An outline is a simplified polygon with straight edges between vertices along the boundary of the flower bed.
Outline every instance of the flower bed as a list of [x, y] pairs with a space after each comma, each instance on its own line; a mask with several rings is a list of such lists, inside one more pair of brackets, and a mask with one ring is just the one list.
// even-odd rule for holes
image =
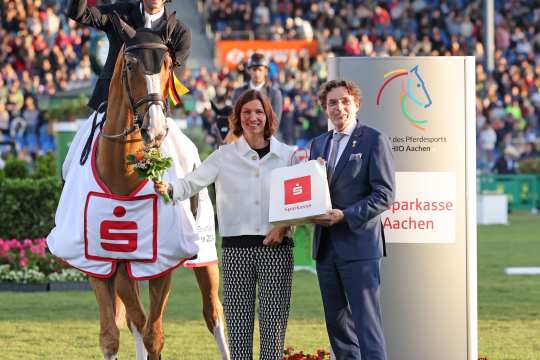
[[[27, 239], [20, 241], [15, 239], [9, 240], [0, 239], [0, 291], [47, 291], [52, 288], [53, 290], [64, 289], [68, 288], [68, 283], [71, 283], [70, 289], [74, 289], [78, 290], [90, 288], [87, 279], [86, 275], [75, 269], [67, 268], [62, 264], [54, 259], [51, 253], [47, 250], [46, 239], [37, 239], [33, 240]], [[62, 285], [58, 284], [66, 283]]]
[[315, 354], [304, 354], [304, 351], [297, 352], [292, 348], [286, 348], [284, 352], [283, 360], [330, 360], [330, 353], [323, 349], [318, 349]]

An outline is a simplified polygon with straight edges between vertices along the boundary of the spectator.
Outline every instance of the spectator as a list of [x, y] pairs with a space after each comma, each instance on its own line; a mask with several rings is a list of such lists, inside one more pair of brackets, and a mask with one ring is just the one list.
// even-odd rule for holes
[[5, 104], [1, 99], [0, 102], [0, 134], [3, 140], [9, 137], [10, 121], [10, 115], [6, 108]]
[[479, 135], [480, 161], [481, 168], [490, 169], [493, 162], [494, 152], [495, 147], [497, 139], [497, 136], [490, 123], [486, 121], [483, 125]]
[[250, 82], [244, 85], [235, 90], [233, 95], [232, 102], [234, 104], [241, 94], [250, 89], [260, 91], [269, 98], [273, 109], [276, 115], [277, 124], [278, 128], [281, 120], [283, 104], [282, 95], [281, 91], [275, 86], [268, 82], [268, 62], [264, 55], [260, 53], [253, 53], [250, 58], [247, 65], [248, 72], [250, 76]]
[[514, 147], [509, 145], [504, 150], [503, 155], [499, 157], [495, 163], [493, 171], [498, 174], [516, 174], [516, 161], [519, 156], [518, 155], [517, 151]]

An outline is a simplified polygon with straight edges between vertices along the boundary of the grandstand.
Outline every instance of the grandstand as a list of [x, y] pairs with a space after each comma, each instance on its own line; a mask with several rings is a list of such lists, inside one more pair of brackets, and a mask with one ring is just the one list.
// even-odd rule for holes
[[[186, 97], [180, 116], [188, 119], [189, 125], [209, 130], [212, 119], [210, 100], [230, 101], [233, 91], [246, 81], [245, 57], [224, 57], [227, 42], [234, 41], [248, 48], [254, 44], [275, 48], [286, 40], [299, 44], [297, 50], [268, 51], [270, 80], [283, 92], [283, 113], [279, 135], [288, 143], [302, 144], [326, 129], [326, 120], [316, 103], [315, 90], [327, 79], [326, 59], [330, 56], [441, 56], [474, 55], [476, 59], [476, 88], [478, 169], [484, 172], [518, 173], [515, 160], [539, 156], [540, 74], [540, 9], [534, 0], [495, 1], [495, 46], [493, 71], [489, 71], [486, 64], [482, 2], [459, 0], [448, 1], [424, 0], [405, 1], [389, 0], [364, 1], [308, 0], [285, 1], [271, 0], [201, 0], [174, 2], [168, 5], [189, 11], [196, 18], [191, 32], [205, 41], [194, 41], [190, 70], [186, 72], [184, 80], [192, 92]], [[46, 109], [52, 100], [69, 92], [87, 91], [95, 77], [92, 42], [99, 34], [78, 26], [63, 15], [67, 1], [10, 0], [0, 2], [0, 143], [14, 142], [19, 157], [31, 161], [34, 156], [54, 149], [53, 132]], [[0, 144], [0, 150], [4, 153], [12, 150]], [[196, 49], [204, 45], [212, 50]], [[195, 64], [209, 64], [201, 67]]]

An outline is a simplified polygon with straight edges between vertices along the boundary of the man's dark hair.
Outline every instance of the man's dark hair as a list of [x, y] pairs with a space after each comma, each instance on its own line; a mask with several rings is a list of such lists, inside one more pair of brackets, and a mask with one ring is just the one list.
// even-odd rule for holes
[[318, 98], [321, 108], [326, 111], [326, 106], [327, 96], [330, 91], [336, 88], [342, 87], [346, 88], [349, 94], [352, 95], [357, 106], [359, 108], [361, 103], [362, 97], [362, 93], [360, 89], [357, 85], [350, 81], [346, 80], [332, 80], [323, 84], [320, 89], [318, 93]]

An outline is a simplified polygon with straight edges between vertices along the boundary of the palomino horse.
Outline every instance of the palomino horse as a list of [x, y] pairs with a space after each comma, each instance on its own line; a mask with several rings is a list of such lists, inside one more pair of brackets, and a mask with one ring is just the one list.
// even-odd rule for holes
[[[143, 29], [134, 30], [116, 17], [117, 24], [123, 31], [125, 43], [117, 59], [110, 87], [105, 122], [98, 140], [97, 149], [94, 160], [97, 173], [111, 193], [118, 195], [130, 195], [142, 182], [132, 167], [126, 164], [126, 155], [135, 153], [145, 145], [160, 147], [168, 132], [165, 118], [168, 81], [174, 64], [173, 56], [166, 44], [174, 22], [174, 16], [171, 16], [166, 26], [158, 31]], [[105, 359], [116, 359], [119, 346], [119, 332], [115, 319], [118, 315], [118, 297], [125, 306], [127, 322], [135, 339], [137, 359], [161, 359], [160, 354], [164, 344], [162, 321], [171, 287], [171, 271], [149, 280], [150, 305], [147, 317], [140, 300], [138, 284], [129, 275], [127, 263], [118, 262], [116, 270], [113, 276], [106, 278], [90, 276], [90, 280], [99, 306], [100, 324], [100, 345]], [[217, 274], [214, 270], [202, 268], [196, 273], [205, 306], [205, 319], [210, 329], [220, 315], [221, 305], [206, 299], [218, 293], [215, 287]]]
[[405, 69], [395, 69], [384, 74], [384, 80], [377, 93], [376, 101], [376, 105], [379, 106], [384, 89], [395, 80], [401, 80], [400, 103], [401, 114], [408, 120], [410, 125], [415, 128], [424, 131], [428, 121], [417, 117], [408, 109], [408, 103], [413, 104], [422, 109], [429, 108], [432, 104], [432, 100], [423, 79], [420, 74], [418, 64], [408, 71]]

